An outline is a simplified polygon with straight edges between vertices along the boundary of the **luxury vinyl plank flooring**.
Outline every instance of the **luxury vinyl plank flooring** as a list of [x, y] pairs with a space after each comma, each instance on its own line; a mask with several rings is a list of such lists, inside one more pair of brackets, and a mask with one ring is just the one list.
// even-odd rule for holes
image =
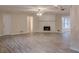
[[69, 40], [70, 38], [68, 34], [67, 33], [65, 34], [59, 34], [45, 33], [35, 33], [33, 34], [25, 34], [21, 35], [7, 36], [0, 37], [0, 52], [3, 53], [73, 53], [77, 52], [70, 49], [69, 48]]

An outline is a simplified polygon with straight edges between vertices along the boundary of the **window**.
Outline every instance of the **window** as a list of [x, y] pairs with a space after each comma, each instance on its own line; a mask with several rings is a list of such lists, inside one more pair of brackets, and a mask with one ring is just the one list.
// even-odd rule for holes
[[64, 31], [67, 30], [65, 31], [70, 30], [70, 20], [69, 16], [63, 16], [62, 19], [62, 28]]

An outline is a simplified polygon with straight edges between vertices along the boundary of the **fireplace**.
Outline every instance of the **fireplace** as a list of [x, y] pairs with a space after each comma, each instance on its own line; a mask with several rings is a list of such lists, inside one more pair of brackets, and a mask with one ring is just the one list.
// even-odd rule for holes
[[50, 31], [50, 26], [44, 26], [43, 30], [44, 28], [44, 31]]

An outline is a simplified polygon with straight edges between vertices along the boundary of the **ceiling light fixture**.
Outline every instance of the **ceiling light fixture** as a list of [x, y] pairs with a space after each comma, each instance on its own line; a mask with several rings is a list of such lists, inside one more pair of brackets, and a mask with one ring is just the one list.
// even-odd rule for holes
[[42, 13], [37, 13], [37, 16], [42, 16]]
[[41, 8], [38, 8], [38, 11], [36, 15], [38, 16], [42, 16], [43, 13], [42, 12]]

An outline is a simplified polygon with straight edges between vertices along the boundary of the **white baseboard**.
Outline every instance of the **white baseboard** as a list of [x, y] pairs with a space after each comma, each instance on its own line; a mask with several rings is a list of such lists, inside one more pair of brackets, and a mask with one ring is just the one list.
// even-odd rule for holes
[[71, 47], [69, 48], [75, 51], [79, 52], [79, 49], [78, 49]]
[[15, 33], [4, 35], [6, 34], [0, 35], [0, 36], [4, 36], [15, 35], [24, 34], [28, 34], [28, 32], [26, 33]]
[[4, 36], [5, 35], [0, 35], [0, 36]]

